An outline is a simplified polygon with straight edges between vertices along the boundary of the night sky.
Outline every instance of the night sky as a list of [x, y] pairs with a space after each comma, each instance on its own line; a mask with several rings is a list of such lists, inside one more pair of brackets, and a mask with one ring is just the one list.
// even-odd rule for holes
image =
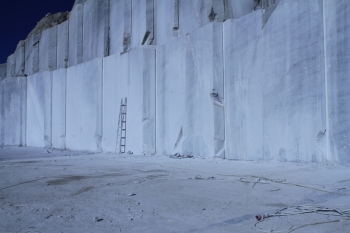
[[30, 32], [43, 17], [48, 13], [54, 14], [55, 13], [69, 11], [71, 10], [74, 4], [75, 0], [1, 0], [0, 9], [0, 28], [1, 32], [0, 37], [0, 64], [5, 63], [9, 55], [13, 54], [19, 41], [25, 39]]

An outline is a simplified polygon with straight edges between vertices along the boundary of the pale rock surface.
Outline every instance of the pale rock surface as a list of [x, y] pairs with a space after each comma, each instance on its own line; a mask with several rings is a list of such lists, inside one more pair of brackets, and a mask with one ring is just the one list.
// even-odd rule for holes
[[89, 0], [84, 3], [83, 8], [83, 62], [87, 62], [96, 58], [101, 58], [105, 56], [109, 55], [109, 44], [108, 46], [109, 38], [109, 1], [103, 0]]
[[1, 114], [0, 131], [1, 129], [0, 145], [11, 145], [24, 146], [26, 143], [25, 137], [26, 125], [26, 92], [27, 82], [26, 78], [22, 77], [5, 78], [1, 83], [1, 87], [0, 100], [1, 107], [0, 116]]
[[[299, 1], [281, 1], [265, 26], [262, 35], [262, 44], [264, 61], [262, 73], [264, 85], [264, 156], [286, 161], [304, 161], [325, 162], [326, 158], [326, 111], [324, 74], [325, 70], [324, 64], [323, 21], [323, 11], [322, 2], [297, 0]], [[283, 23], [279, 20], [284, 17]], [[301, 12], [296, 14], [293, 12]], [[297, 26], [294, 22], [298, 22]]]
[[55, 70], [57, 69], [57, 26], [55, 26], [50, 28], [43, 31], [41, 37], [41, 39], [39, 45], [39, 72]]
[[[0, 112], [0, 147], [2, 147], [4, 143], [3, 141], [5, 136], [4, 134], [3, 127], [4, 127], [3, 124], [4, 107], [2, 106], [4, 106], [3, 101], [3, 79], [4, 78], [0, 77], [0, 107], [1, 105]], [[2, 65], [4, 64], [0, 64]], [[1, 72], [1, 69], [0, 70]], [[1, 66], [0, 67], [1, 68]]]
[[110, 55], [115, 54], [122, 52], [123, 52], [123, 48], [124, 26], [124, 12], [125, 0], [118, 1], [114, 0], [112, 0], [111, 2], [110, 0], [109, 13], [109, 28], [110, 26], [109, 36], [110, 40], [109, 41], [109, 53]]
[[[75, 0], [73, 7], [73, 8], [78, 4], [83, 4], [88, 0]], [[117, 0], [113, 0], [111, 1], [115, 1]]]
[[52, 71], [45, 71], [27, 77], [27, 120], [26, 143], [27, 146], [40, 147], [52, 147]]
[[34, 34], [30, 36], [25, 40], [25, 75], [31, 75], [38, 72], [39, 70], [39, 45], [41, 38], [41, 34]]
[[0, 64], [0, 81], [6, 77], [7, 67], [7, 63], [2, 63], [4, 64]]
[[[322, 5], [318, 2], [290, 1], [281, 1], [263, 29], [258, 20], [262, 18], [258, 11], [234, 21], [225, 21], [225, 70], [227, 111], [226, 130], [227, 139], [226, 147], [229, 157], [237, 159], [277, 159], [281, 161], [316, 161], [321, 162], [326, 159], [326, 143], [325, 134], [326, 130], [323, 43], [323, 28]], [[250, 25], [255, 24], [255, 29], [242, 26], [246, 23]], [[249, 37], [242, 38], [234, 35], [243, 33]], [[297, 15], [298, 10], [305, 13]], [[281, 23], [280, 18], [285, 18]]]
[[349, 78], [350, 74], [350, 16], [348, 13], [350, 9], [350, 3], [345, 0], [337, 1], [337, 4], [330, 0], [325, 0], [323, 9], [324, 13], [324, 30], [325, 36], [324, 40], [325, 52], [325, 65], [326, 71], [325, 75], [327, 102], [326, 108], [328, 121], [327, 132], [329, 136], [329, 155], [327, 159], [332, 161], [333, 160], [348, 164], [350, 163], [350, 158], [349, 154], [350, 150], [349, 140], [350, 132], [350, 105], [349, 100], [350, 94], [349, 90], [350, 82]]
[[127, 138], [126, 143], [125, 152], [129, 151], [140, 154], [144, 152], [149, 154], [155, 152], [155, 66], [155, 48], [138, 48], [122, 55], [118, 54], [104, 58], [104, 75], [103, 88], [104, 92], [103, 99], [103, 150], [110, 152], [119, 152], [121, 148], [117, 144], [118, 118], [119, 119], [121, 99], [127, 98], [126, 133]]
[[179, 12], [178, 5], [175, 5], [176, 0], [174, 2], [174, 3], [171, 1], [167, 1], [158, 0], [154, 1], [156, 2], [154, 10], [154, 30], [155, 44], [160, 45], [162, 45], [167, 43], [173, 39], [173, 31], [177, 31], [179, 26], [179, 22], [178, 15]]
[[73, 8], [69, 15], [69, 50], [68, 61], [69, 67], [79, 64], [83, 62], [83, 6], [82, 4], [78, 4], [73, 7]]
[[260, 0], [259, 4], [260, 4], [262, 9], [264, 9], [268, 7], [272, 6], [279, 3], [281, 0]]
[[156, 0], [155, 3], [154, 13], [155, 17], [155, 40], [157, 45], [162, 45], [179, 35], [184, 35], [194, 30], [204, 26], [211, 22], [222, 22], [227, 19], [236, 19], [252, 12], [255, 5], [254, 0], [227, 0], [223, 1], [217, 0], [206, 0], [202, 1], [196, 0], [192, 1], [182, 0], [166, 1]]
[[[225, 97], [226, 119], [226, 138], [226, 158], [233, 159], [263, 159], [263, 100], [262, 102], [263, 92], [261, 75], [262, 67], [262, 60], [258, 60], [262, 55], [259, 44], [256, 43], [261, 32], [262, 22], [262, 11], [259, 10], [236, 20], [226, 20], [224, 24], [224, 44], [225, 78]], [[242, 37], [236, 35], [244, 35]]]
[[179, 31], [181, 35], [185, 35], [198, 28], [202, 27], [210, 22], [209, 16], [211, 12], [212, 4], [212, 0], [196, 0], [190, 1], [184, 0], [180, 0], [179, 5], [179, 24], [180, 26]]
[[157, 93], [156, 97], [157, 105], [157, 122], [156, 126], [157, 148], [157, 153], [166, 154], [172, 154], [176, 153], [203, 156], [217, 156], [224, 157], [224, 136], [223, 81], [222, 42], [222, 24], [218, 23], [212, 23], [185, 36], [181, 36], [167, 44], [157, 48]]
[[24, 42], [23, 40], [19, 42], [17, 46], [14, 54], [15, 56], [15, 70], [14, 77], [17, 76], [22, 76], [24, 75], [25, 67], [25, 40]]
[[[34, 107], [26, 100], [28, 123], [27, 132], [29, 146], [52, 146], [45, 138], [55, 141], [53, 147], [97, 151], [115, 151], [120, 98], [128, 97], [127, 134], [127, 151], [164, 154], [191, 154], [204, 157], [215, 156], [232, 159], [331, 162], [349, 163], [348, 148], [348, 84], [346, 78], [349, 74], [349, 18], [346, 13], [350, 5], [346, 0], [333, 1], [271, 0], [224, 0], [185, 0], [163, 1], [158, 0], [134, 1], [125, 0], [119, 1], [81, 0], [76, 2], [68, 21], [42, 29], [18, 44], [15, 52], [4, 66], [8, 77], [28, 76], [28, 94], [34, 92]], [[13, 92], [13, 100], [21, 99], [13, 89], [14, 83], [2, 84], [1, 104], [9, 100]], [[8, 121], [8, 114], [2, 105], [1, 123]], [[5, 130], [2, 123], [2, 142], [11, 131]], [[15, 109], [15, 102], [7, 107], [13, 112], [20, 111]], [[23, 126], [17, 116], [14, 124]], [[35, 124], [45, 128], [41, 134]], [[41, 87], [38, 80], [45, 80]], [[50, 69], [54, 71], [37, 73]], [[33, 109], [39, 109], [37, 116]], [[65, 111], [67, 119], [62, 119]]]
[[67, 69], [59, 69], [54, 71], [53, 70], [52, 81], [52, 147], [60, 149], [66, 149], [66, 87]]
[[212, 23], [194, 31], [186, 36], [186, 97], [185, 101], [186, 109], [184, 133], [183, 150], [183, 154], [195, 154], [203, 157], [212, 156], [217, 156], [224, 157], [224, 142], [225, 138], [224, 133], [224, 116], [223, 99], [224, 95], [223, 82], [223, 64], [222, 51], [223, 47], [222, 40], [222, 23]]
[[[142, 116], [143, 138], [143, 153], [150, 154], [156, 154], [156, 50], [153, 48], [145, 48], [142, 52], [143, 65], [142, 69], [143, 77], [143, 103]], [[140, 142], [134, 141], [135, 144]]]
[[[128, 61], [129, 53], [127, 53], [122, 55], [118, 54], [112, 55], [103, 59], [103, 65], [104, 63], [103, 72], [103, 135], [102, 142], [103, 150], [107, 152], [119, 152], [121, 147], [117, 148], [117, 142], [118, 122], [119, 118], [120, 110], [121, 99], [125, 99], [128, 89], [127, 80], [129, 76]], [[127, 122], [130, 115], [127, 112]]]
[[132, 13], [131, 11], [132, 18], [131, 25], [132, 29], [131, 34], [131, 47], [137, 47], [141, 45], [152, 45], [155, 43], [154, 38], [154, 0], [133, 0], [132, 3]]
[[133, 31], [132, 25], [133, 27], [132, 23], [133, 13], [132, 15], [133, 8], [132, 1], [130, 1], [124, 0], [124, 23], [123, 42], [123, 52], [127, 52], [128, 51], [131, 49], [131, 44], [133, 40], [132, 29]]
[[69, 47], [69, 21], [66, 21], [58, 25], [57, 26], [57, 69], [66, 68], [68, 67]]
[[[133, 0], [132, 3], [132, 34], [131, 45], [132, 47], [136, 47], [141, 45], [146, 35], [147, 30], [146, 27], [147, 23], [146, 14], [146, 10], [147, 2], [150, 0]], [[150, 32], [153, 33], [153, 32], [154, 31]]]
[[225, 8], [225, 19], [236, 19], [248, 14], [252, 12], [256, 6], [257, 4], [256, 0], [224, 0]]
[[15, 54], [10, 55], [7, 59], [7, 69], [6, 74], [7, 72], [7, 77], [15, 77], [15, 72], [16, 62], [16, 58]]
[[184, 35], [178, 38], [165, 45], [158, 47], [156, 52], [157, 66], [156, 74], [157, 78], [156, 82], [156, 107], [157, 105], [156, 116], [157, 121], [156, 128], [156, 150], [158, 154], [170, 154], [176, 152], [182, 152], [182, 129], [184, 120], [185, 106], [185, 97], [186, 93], [185, 84], [185, 57], [186, 41]]
[[103, 59], [96, 59], [91, 61], [71, 67], [67, 69], [66, 110], [66, 148], [72, 150], [80, 150], [101, 151], [102, 149], [101, 145], [102, 135], [102, 91]]

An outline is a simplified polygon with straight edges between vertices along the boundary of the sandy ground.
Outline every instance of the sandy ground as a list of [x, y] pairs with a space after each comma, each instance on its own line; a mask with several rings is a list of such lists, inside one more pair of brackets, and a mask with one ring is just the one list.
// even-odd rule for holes
[[[213, 158], [206, 159], [196, 158], [175, 159], [164, 156], [117, 154], [99, 154], [31, 148], [6, 147], [0, 149], [0, 232], [170, 232], [350, 232], [350, 168], [335, 164], [290, 163], [247, 161], [232, 161]], [[259, 214], [268, 216], [260, 222], [254, 218]]]

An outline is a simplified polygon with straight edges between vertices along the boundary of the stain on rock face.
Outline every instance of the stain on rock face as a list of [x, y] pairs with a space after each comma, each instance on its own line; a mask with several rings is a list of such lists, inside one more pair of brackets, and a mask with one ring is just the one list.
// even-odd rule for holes
[[281, 148], [280, 147], [279, 154], [279, 158], [281, 162], [286, 162], [287, 161], [286, 157], [286, 153], [285, 149]]

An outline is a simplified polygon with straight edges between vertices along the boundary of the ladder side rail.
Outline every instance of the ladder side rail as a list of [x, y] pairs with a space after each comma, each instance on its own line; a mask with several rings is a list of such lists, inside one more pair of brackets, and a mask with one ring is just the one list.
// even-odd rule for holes
[[127, 97], [125, 97], [125, 101], [123, 102], [125, 102], [124, 121], [125, 125], [124, 132], [125, 141], [124, 142], [124, 151], [125, 153], [126, 143], [126, 124], [127, 110]]
[[116, 147], [115, 152], [116, 154], [119, 146], [119, 154], [120, 152], [120, 139], [119, 141], [120, 136], [121, 120], [122, 114], [121, 116], [122, 112], [123, 99], [121, 99], [120, 108], [118, 123], [117, 134], [116, 143]]

